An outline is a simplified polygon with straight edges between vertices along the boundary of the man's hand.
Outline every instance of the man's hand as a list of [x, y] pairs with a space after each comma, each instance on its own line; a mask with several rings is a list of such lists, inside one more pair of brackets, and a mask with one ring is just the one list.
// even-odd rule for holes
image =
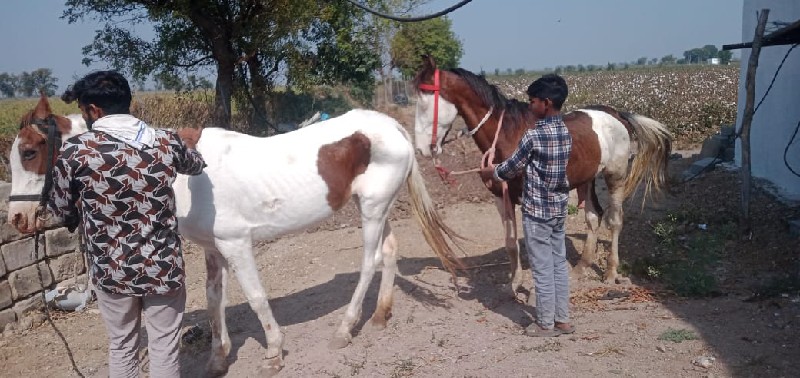
[[482, 168], [481, 169], [479, 173], [482, 180], [487, 188], [491, 188], [493, 184], [494, 178], [494, 171], [495, 166], [491, 163], [488, 167]]
[[188, 147], [192, 149], [196, 149], [196, 146], [201, 136], [202, 132], [202, 128], [198, 129], [192, 128], [182, 128], [177, 130], [177, 133], [180, 138]]

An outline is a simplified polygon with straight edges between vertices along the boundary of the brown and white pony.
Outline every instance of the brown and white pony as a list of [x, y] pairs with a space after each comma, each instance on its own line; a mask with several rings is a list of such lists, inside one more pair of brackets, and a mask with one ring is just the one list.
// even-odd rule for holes
[[[654, 120], [640, 115], [617, 111], [610, 107], [601, 105], [584, 108], [564, 114], [563, 118], [572, 138], [573, 144], [567, 170], [570, 186], [586, 192], [585, 216], [588, 233], [581, 260], [573, 270], [573, 276], [582, 276], [585, 269], [594, 263], [597, 243], [596, 234], [603, 220], [612, 229], [612, 246], [604, 281], [613, 283], [618, 281], [618, 240], [623, 224], [622, 202], [644, 181], [646, 196], [651, 190], [660, 191], [665, 184], [668, 159], [671, 149], [671, 136], [665, 126]], [[527, 103], [508, 99], [482, 77], [463, 69], [439, 70], [431, 58], [427, 57], [415, 79], [418, 90], [415, 125], [415, 145], [425, 157], [441, 153], [442, 142], [456, 116], [462, 116], [476, 144], [483, 153], [489, 150], [494, 143], [499, 121], [503, 118], [496, 142], [494, 164], [501, 162], [512, 155], [526, 130], [534, 125], [536, 120]], [[511, 287], [515, 296], [521, 284], [521, 271], [514, 218], [514, 205], [520, 204], [523, 187], [523, 177], [510, 181], [508, 189], [512, 202], [509, 216], [505, 216], [500, 185], [495, 185], [490, 189], [497, 198], [497, 205], [506, 228], [506, 247], [511, 263]], [[595, 192], [595, 177], [602, 173], [610, 192], [609, 210], [604, 215]], [[633, 139], [637, 144], [636, 154], [629, 169], [630, 145]]]
[[[268, 369], [277, 370], [283, 366], [283, 335], [272, 313], [253, 255], [253, 243], [307, 228], [327, 218], [353, 198], [361, 213], [364, 247], [360, 279], [342, 320], [330, 343], [331, 347], [342, 348], [349, 344], [353, 327], [359, 319], [365, 293], [377, 267], [383, 266], [377, 306], [371, 320], [374, 326], [384, 328], [391, 315], [393, 287], [396, 270], [397, 242], [386, 218], [403, 184], [407, 186], [413, 210], [429, 245], [451, 273], [460, 263], [445, 239], [455, 235], [442, 222], [427, 191], [415, 158], [411, 137], [397, 121], [384, 114], [365, 110], [353, 110], [339, 117], [314, 124], [296, 131], [267, 138], [260, 138], [216, 128], [205, 128], [197, 147], [208, 165], [203, 174], [191, 177], [180, 175], [173, 186], [176, 195], [178, 222], [181, 234], [204, 248], [207, 268], [207, 297], [212, 329], [212, 350], [208, 368], [213, 375], [227, 372], [227, 359], [231, 346], [224, 314], [227, 277], [230, 270], [236, 275], [250, 305], [264, 327], [267, 344]], [[9, 209], [9, 222], [23, 232], [32, 232], [36, 207], [49, 170], [48, 150], [70, 137], [88, 131], [81, 115], [61, 116], [52, 114], [47, 98], [42, 96], [34, 110], [24, 116], [11, 151], [12, 188]], [[48, 133], [56, 136], [48, 143]]]

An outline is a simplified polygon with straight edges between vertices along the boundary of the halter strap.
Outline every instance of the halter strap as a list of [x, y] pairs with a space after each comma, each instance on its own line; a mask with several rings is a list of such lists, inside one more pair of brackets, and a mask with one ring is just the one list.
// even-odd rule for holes
[[[474, 136], [479, 130], [486, 122], [489, 119], [493, 112], [493, 107], [490, 107], [490, 108], [486, 114], [476, 127], [468, 132], [467, 134], [470, 136]], [[500, 123], [502, 123], [502, 115], [501, 118]]]

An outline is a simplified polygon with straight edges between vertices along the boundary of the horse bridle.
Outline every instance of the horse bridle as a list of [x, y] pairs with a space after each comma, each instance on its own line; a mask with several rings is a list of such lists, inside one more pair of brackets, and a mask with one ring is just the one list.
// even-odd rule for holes
[[8, 202], [18, 201], [39, 202], [39, 207], [42, 208], [46, 205], [49, 197], [49, 193], [53, 184], [53, 167], [55, 154], [60, 149], [61, 143], [61, 134], [58, 129], [53, 115], [50, 115], [43, 119], [36, 119], [32, 120], [31, 125], [36, 125], [39, 131], [47, 135], [47, 156], [44, 185], [40, 194], [9, 195]]

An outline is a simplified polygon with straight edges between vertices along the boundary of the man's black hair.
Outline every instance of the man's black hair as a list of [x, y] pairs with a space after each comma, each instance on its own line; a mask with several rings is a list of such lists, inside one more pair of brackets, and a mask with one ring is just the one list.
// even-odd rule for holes
[[68, 103], [77, 100], [79, 105], [86, 105], [93, 104], [101, 109], [107, 114], [128, 114], [132, 98], [131, 90], [128, 81], [119, 73], [115, 71], [96, 71], [85, 76], [72, 85], [62, 96], [62, 100]]
[[568, 94], [568, 88], [566, 82], [561, 76], [554, 74], [546, 74], [533, 82], [528, 88], [527, 91], [529, 98], [550, 99], [555, 109], [560, 110], [567, 98]]

